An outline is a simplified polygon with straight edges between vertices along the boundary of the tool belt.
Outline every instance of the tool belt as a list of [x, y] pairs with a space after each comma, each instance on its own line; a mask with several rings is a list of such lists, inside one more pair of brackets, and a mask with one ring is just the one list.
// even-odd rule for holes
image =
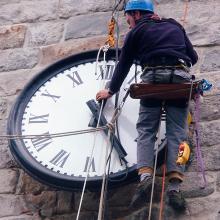
[[187, 83], [177, 84], [155, 84], [141, 83], [137, 83], [131, 84], [130, 89], [130, 94], [131, 98], [136, 99], [153, 99], [164, 100], [185, 99], [189, 99], [189, 96], [192, 100], [198, 92], [199, 90], [199, 85], [200, 81], [196, 82], [193, 82], [193, 85], [191, 82]]

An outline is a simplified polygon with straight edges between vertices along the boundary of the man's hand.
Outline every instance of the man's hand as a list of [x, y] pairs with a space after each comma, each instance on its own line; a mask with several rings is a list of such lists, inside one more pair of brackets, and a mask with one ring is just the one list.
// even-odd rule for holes
[[108, 89], [103, 89], [105, 90], [100, 90], [96, 95], [96, 99], [97, 101], [101, 101], [101, 100], [110, 98], [112, 95], [110, 94]]

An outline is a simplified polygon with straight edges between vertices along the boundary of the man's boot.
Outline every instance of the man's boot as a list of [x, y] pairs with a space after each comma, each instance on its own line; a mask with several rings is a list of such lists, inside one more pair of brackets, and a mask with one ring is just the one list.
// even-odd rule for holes
[[181, 192], [179, 191], [180, 192], [174, 191], [168, 191], [167, 196], [168, 194], [169, 204], [170, 206], [177, 211], [178, 211], [182, 212], [186, 210], [186, 202]]
[[173, 179], [171, 179], [168, 186], [168, 193], [167, 191], [169, 205], [174, 209], [178, 211], [185, 211], [186, 207], [186, 202], [180, 190], [180, 186], [181, 182], [179, 179], [175, 178]]
[[149, 193], [151, 189], [152, 183], [152, 176], [151, 174], [147, 174], [144, 179], [143, 176], [145, 175], [142, 175], [140, 183], [138, 184], [134, 195], [131, 201], [130, 206], [132, 208], [137, 209], [135, 208], [140, 208], [144, 206], [147, 200], [147, 196], [149, 196]]

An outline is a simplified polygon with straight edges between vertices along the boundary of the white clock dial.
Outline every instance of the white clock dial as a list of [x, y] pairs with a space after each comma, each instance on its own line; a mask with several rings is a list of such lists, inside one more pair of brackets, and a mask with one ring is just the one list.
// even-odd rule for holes
[[[84, 130], [90, 128], [88, 125], [93, 115], [86, 103], [90, 100], [95, 99], [96, 93], [106, 85], [110, 81], [114, 71], [115, 65], [114, 59], [108, 59], [106, 63], [102, 61], [98, 62], [97, 69], [97, 73], [95, 73], [96, 65], [94, 52], [67, 58], [49, 67], [41, 73], [29, 83], [15, 104], [14, 108], [11, 113], [9, 121], [9, 133], [21, 132], [22, 135], [47, 135], [47, 137], [38, 137], [21, 141], [11, 141], [11, 148], [12, 152], [24, 168], [39, 179], [59, 187], [74, 188], [78, 188], [83, 180], [86, 176], [90, 158], [91, 156], [91, 165], [89, 175], [89, 181], [100, 181], [103, 174], [106, 161], [106, 150], [109, 154], [110, 149], [107, 137], [103, 130], [95, 133], [91, 133], [53, 138], [52, 134]], [[118, 138], [127, 154], [125, 158], [128, 162], [127, 167], [119, 159], [117, 151], [113, 148], [111, 156], [111, 161], [110, 172], [112, 176], [120, 178], [130, 172], [134, 172], [136, 163], [136, 142], [137, 134], [135, 125], [138, 117], [139, 100], [135, 100], [128, 97], [118, 120]], [[134, 82], [134, 76], [135, 68], [133, 65], [121, 88], [118, 104], [121, 102], [130, 84]], [[108, 122], [112, 118], [115, 106], [115, 95], [105, 105], [103, 113]], [[138, 67], [138, 78], [142, 70]], [[71, 64], [71, 58], [76, 60]], [[162, 135], [158, 141], [160, 142], [164, 135]], [[77, 184], [72, 187], [71, 183]], [[93, 155], [91, 153], [94, 145]], [[164, 127], [162, 133], [165, 134]]]
[[[103, 80], [101, 78], [101, 72], [104, 68], [104, 62], [99, 62], [97, 74], [95, 74], [95, 62], [73, 67], [60, 73], [53, 77], [40, 87], [31, 99], [26, 108], [22, 123], [22, 135], [47, 134], [52, 134], [87, 129], [92, 114], [86, 103], [89, 99], [94, 99], [97, 92], [101, 87], [104, 84], [109, 80], [114, 69], [115, 61], [108, 61], [107, 66], [109, 70]], [[28, 150], [37, 161], [48, 168], [63, 174], [85, 177], [89, 159], [94, 142], [95, 145], [92, 162], [90, 176], [100, 176], [104, 173], [105, 155], [106, 147], [108, 147], [107, 137], [101, 130], [96, 133], [91, 133], [74, 136], [68, 136], [56, 138], [39, 138], [25, 141]], [[131, 103], [128, 110], [127, 105], [121, 113], [119, 123], [120, 139], [127, 153], [128, 166], [133, 166], [136, 162], [136, 141], [137, 135], [134, 124], [137, 119], [138, 111], [138, 100], [132, 100], [128, 98], [127, 102]], [[115, 173], [126, 168], [121, 165], [117, 152], [113, 149], [111, 167], [111, 172]], [[113, 114], [115, 105], [113, 96], [107, 103], [104, 109], [104, 114], [109, 121]], [[127, 77], [129, 81], [133, 76], [133, 73]], [[127, 85], [127, 79], [122, 89]]]

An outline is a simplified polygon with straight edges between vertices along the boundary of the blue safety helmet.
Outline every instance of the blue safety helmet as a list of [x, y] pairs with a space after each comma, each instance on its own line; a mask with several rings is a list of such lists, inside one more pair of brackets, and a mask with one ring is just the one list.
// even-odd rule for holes
[[149, 11], [154, 12], [154, 9], [152, 0], [129, 0], [126, 5], [125, 8], [125, 13], [129, 11], [139, 10], [142, 11]]

